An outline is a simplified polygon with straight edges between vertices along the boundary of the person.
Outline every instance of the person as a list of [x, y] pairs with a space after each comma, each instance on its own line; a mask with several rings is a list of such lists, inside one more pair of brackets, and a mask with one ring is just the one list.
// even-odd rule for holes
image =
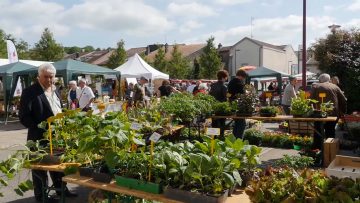
[[[225, 70], [221, 70], [217, 72], [217, 77], [218, 81], [212, 84], [210, 89], [209, 94], [214, 97], [217, 101], [222, 102], [226, 102], [227, 100], [227, 88], [225, 84], [223, 84], [227, 81], [228, 77], [228, 72]], [[224, 136], [225, 124], [226, 119], [222, 118], [220, 119], [212, 119], [212, 127], [215, 128], [220, 128], [220, 136], [222, 137]]]
[[207, 90], [208, 88], [206, 83], [201, 83], [201, 85], [200, 83], [197, 91], [195, 91], [194, 96], [195, 96], [200, 93], [201, 94], [207, 94]]
[[95, 100], [95, 96], [92, 90], [89, 86], [86, 85], [86, 79], [83, 78], [79, 80], [80, 92], [78, 99], [79, 104], [79, 108], [83, 110], [81, 111], [87, 111], [91, 110], [92, 106], [92, 102]]
[[[229, 101], [231, 102], [235, 100], [236, 99], [236, 95], [245, 93], [245, 81], [247, 77], [247, 73], [243, 70], [238, 70], [236, 74], [236, 77], [231, 80], [228, 85], [228, 93], [230, 94]], [[246, 125], [245, 119], [236, 119], [234, 123], [233, 133], [235, 137], [240, 138], [242, 139]]]
[[77, 82], [73, 80], [71, 81], [69, 81], [69, 89], [70, 89], [68, 93], [68, 108], [73, 110], [77, 108], [78, 108], [78, 102], [77, 98], [78, 98], [80, 94], [80, 90], [77, 86]]
[[145, 106], [145, 98], [147, 90], [146, 89], [146, 83], [148, 83], [148, 79], [142, 76], [139, 81], [139, 83], [135, 84], [133, 92], [133, 105], [138, 106]]
[[199, 87], [201, 83], [200, 79], [198, 82], [197, 80], [195, 87], [193, 89], [192, 94], [195, 95], [196, 95], [196, 94], [198, 91]]
[[274, 91], [275, 90], [273, 82], [270, 82], [270, 83], [268, 87], [268, 91]]
[[340, 84], [339, 78], [337, 76], [333, 76], [331, 79], [331, 83], [335, 84], [337, 86], [341, 89]]
[[170, 82], [167, 80], [163, 80], [162, 84], [158, 89], [160, 93], [160, 97], [166, 97], [170, 96], [171, 93], [176, 92], [181, 92], [179, 91], [170, 85]]
[[[46, 63], [40, 66], [38, 70], [38, 81], [33, 84], [24, 90], [21, 96], [19, 112], [19, 120], [28, 129], [27, 140], [38, 141], [41, 146], [45, 147], [49, 143], [44, 140], [43, 134], [45, 130], [38, 127], [41, 122], [45, 121], [50, 117], [62, 112], [62, 105], [59, 93], [55, 91], [54, 81], [56, 73], [56, 70], [52, 64]], [[50, 197], [43, 197], [43, 186], [47, 187], [48, 181], [47, 171], [41, 170], [32, 170], [32, 177], [34, 188], [34, 196], [37, 201], [42, 201]], [[50, 176], [54, 187], [58, 189], [57, 194], [60, 195], [60, 190], [64, 173], [58, 172], [50, 172]], [[73, 197], [78, 196], [66, 189], [64, 194], [68, 197]]]
[[285, 87], [284, 91], [284, 95], [283, 95], [281, 103], [284, 110], [286, 114], [286, 115], [290, 115], [290, 109], [292, 98], [297, 98], [296, 94], [295, 87], [297, 80], [295, 77], [289, 77], [289, 84]]
[[[334, 110], [327, 115], [341, 117], [346, 111], [346, 98], [340, 88], [334, 84], [330, 83], [330, 74], [321, 74], [319, 77], [319, 83], [313, 84], [310, 94], [310, 98], [320, 102], [314, 105], [319, 109], [322, 102], [332, 102], [334, 106]], [[331, 137], [335, 137], [335, 127], [337, 122], [335, 121], [333, 122], [326, 122], [324, 125], [324, 131], [326, 138]], [[321, 149], [323, 142], [323, 138], [319, 134], [315, 132], [314, 134], [313, 149]], [[315, 122], [314, 127], [316, 131], [321, 132], [321, 122]], [[321, 93], [325, 93], [325, 97], [323, 99], [319, 97]]]
[[192, 81], [191, 83], [192, 84], [188, 86], [186, 90], [187, 92], [192, 94], [194, 89], [196, 85], [196, 82]]

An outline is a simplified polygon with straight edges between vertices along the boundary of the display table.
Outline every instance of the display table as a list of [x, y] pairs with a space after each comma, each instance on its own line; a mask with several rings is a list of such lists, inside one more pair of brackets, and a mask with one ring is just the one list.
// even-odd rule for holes
[[79, 166], [82, 164], [78, 163], [60, 163], [62, 164], [51, 165], [35, 164], [30, 165], [30, 169], [35, 170], [40, 170], [56, 172], [64, 172], [65, 168], [71, 166]]
[[252, 116], [212, 116], [211, 118], [217, 119], [222, 118], [227, 118], [236, 120], [237, 119], [251, 119], [258, 120], [277, 121], [292, 121], [315, 122], [317, 121], [322, 122], [335, 122], [337, 119], [337, 117], [329, 116], [331, 117], [321, 118], [300, 118], [287, 115], [279, 115], [275, 117], [270, 117]]
[[[153, 200], [168, 203], [180, 203], [180, 201], [175, 200], [167, 198], [162, 194], [154, 194], [122, 187], [116, 185], [114, 181], [113, 181], [109, 184], [97, 182], [93, 181], [92, 178], [79, 176], [80, 175], [69, 175], [62, 178], [63, 182], [70, 183], [86, 187], [103, 190], [104, 191], [121, 194], [133, 196], [149, 200]], [[235, 194], [230, 197], [227, 198], [226, 203], [235, 203], [240, 202], [245, 203], [250, 202], [250, 201], [249, 197], [242, 191], [240, 190], [235, 192]], [[65, 203], [65, 199], [66, 198], [62, 197], [62, 202]]]

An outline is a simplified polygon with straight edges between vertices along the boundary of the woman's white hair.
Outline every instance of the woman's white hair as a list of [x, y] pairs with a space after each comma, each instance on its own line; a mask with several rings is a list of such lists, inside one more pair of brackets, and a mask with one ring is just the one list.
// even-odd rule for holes
[[56, 70], [54, 66], [52, 64], [48, 63], [43, 63], [45, 64], [40, 65], [38, 69], [38, 74], [39, 76], [43, 74], [45, 72], [49, 72], [55, 75], [56, 75]]
[[207, 90], [208, 88], [206, 83], [203, 83], [199, 84], [199, 85], [198, 89], [201, 90], [202, 89]]
[[81, 78], [79, 81], [79, 83], [82, 82], [86, 84], [87, 84], [87, 80], [85, 78]]
[[330, 81], [330, 75], [325, 73], [323, 74], [321, 74], [318, 79], [319, 79], [320, 84], [321, 83], [328, 82]]
[[70, 82], [69, 80], [69, 86], [70, 84], [77, 85], [77, 82], [75, 80], [71, 80]]

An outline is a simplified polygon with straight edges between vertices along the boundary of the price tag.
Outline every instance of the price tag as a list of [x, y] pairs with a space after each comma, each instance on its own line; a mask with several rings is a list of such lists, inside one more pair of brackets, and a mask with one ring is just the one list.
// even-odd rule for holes
[[161, 137], [162, 136], [158, 133], [154, 132], [150, 137], [149, 140], [155, 142], [156, 143]]
[[322, 98], [326, 97], [326, 93], [319, 93], [319, 97]]
[[134, 130], [140, 130], [142, 127], [142, 125], [138, 123], [134, 122], [132, 123], [131, 124], [131, 129]]
[[264, 95], [268, 98], [272, 97], [272, 93], [267, 93]]
[[220, 135], [220, 128], [206, 128], [206, 134], [209, 135]]

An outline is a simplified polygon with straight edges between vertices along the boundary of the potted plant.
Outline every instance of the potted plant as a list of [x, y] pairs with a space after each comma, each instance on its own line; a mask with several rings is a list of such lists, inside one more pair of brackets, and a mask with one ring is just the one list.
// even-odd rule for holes
[[312, 117], [317, 118], [326, 118], [329, 112], [330, 114], [333, 111], [334, 107], [333, 103], [330, 100], [329, 102], [321, 103], [320, 105], [320, 109], [315, 109], [312, 115]]
[[236, 111], [236, 103], [234, 102], [218, 102], [212, 105], [214, 106], [212, 107], [215, 115], [218, 116], [227, 116], [234, 115]]
[[260, 115], [260, 116], [265, 117], [275, 117], [277, 114], [277, 107], [273, 106], [268, 106], [264, 107], [261, 107], [259, 111]]
[[257, 103], [258, 105], [258, 100], [255, 94], [251, 92], [245, 92], [247, 93], [237, 95], [238, 110], [237, 113], [238, 116], [251, 116], [254, 114], [256, 107]]
[[312, 113], [313, 110], [312, 103], [316, 103], [317, 102], [316, 100], [308, 99], [305, 98], [305, 92], [303, 91], [302, 90], [297, 98], [292, 98], [290, 110], [291, 114], [295, 117], [309, 117]]

